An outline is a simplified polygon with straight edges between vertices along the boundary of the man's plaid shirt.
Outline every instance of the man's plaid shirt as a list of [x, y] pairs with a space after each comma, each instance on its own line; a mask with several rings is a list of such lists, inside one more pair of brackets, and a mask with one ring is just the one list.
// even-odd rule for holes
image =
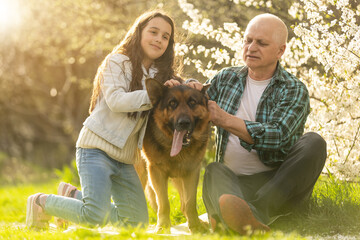
[[[249, 144], [240, 139], [240, 144], [249, 151], [252, 149], [256, 150], [261, 161], [268, 166], [278, 166], [284, 161], [287, 154], [292, 146], [303, 134], [305, 122], [310, 111], [309, 97], [307, 89], [305, 85], [293, 75], [285, 71], [279, 63], [272, 79], [260, 98], [256, 113], [256, 121], [254, 122], [245, 120], [246, 127], [255, 144]], [[206, 82], [212, 84], [207, 92], [210, 99], [214, 101], [224, 110], [230, 114], [235, 115], [239, 107], [240, 102], [245, 86], [248, 71], [247, 67], [230, 67], [222, 70], [213, 78]], [[216, 161], [222, 162], [228, 141], [229, 133], [220, 127], [216, 127]]]

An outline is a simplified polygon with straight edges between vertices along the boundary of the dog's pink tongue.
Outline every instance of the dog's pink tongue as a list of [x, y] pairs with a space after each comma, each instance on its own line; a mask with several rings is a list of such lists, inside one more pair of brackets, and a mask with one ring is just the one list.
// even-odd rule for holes
[[175, 130], [173, 136], [172, 146], [170, 154], [171, 157], [175, 156], [181, 151], [183, 142], [183, 138], [186, 133], [186, 130], [182, 131], [178, 132], [180, 131]]

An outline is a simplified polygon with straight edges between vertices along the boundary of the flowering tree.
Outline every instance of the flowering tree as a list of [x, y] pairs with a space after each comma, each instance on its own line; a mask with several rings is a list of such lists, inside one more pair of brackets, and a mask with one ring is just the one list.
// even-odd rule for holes
[[[282, 63], [286, 69], [300, 78], [307, 86], [310, 94], [312, 110], [307, 122], [306, 131], [316, 131], [326, 139], [328, 148], [328, 159], [326, 167], [340, 178], [353, 179], [359, 176], [360, 170], [360, 70], [360, 29], [359, 24], [360, 8], [356, 1], [342, 0], [298, 0], [291, 2], [291, 6], [287, 10], [286, 16], [280, 16], [291, 20], [292, 35], [288, 42], [287, 49], [282, 59]], [[178, 0], [179, 5], [183, 11], [190, 19], [185, 21], [182, 26], [188, 33], [205, 37], [205, 42], [212, 41], [214, 47], [206, 47], [201, 44], [186, 45], [182, 44], [177, 45], [177, 54], [184, 56], [184, 65], [194, 65], [198, 72], [207, 78], [212, 77], [224, 65], [238, 65], [243, 63], [241, 58], [243, 30], [236, 22], [226, 22], [220, 27], [215, 28], [209, 18], [205, 18], [195, 6], [185, 0]], [[280, 1], [233, 0], [233, 4], [255, 9], [259, 9], [263, 12], [271, 12], [278, 15], [273, 9], [273, 4]]]

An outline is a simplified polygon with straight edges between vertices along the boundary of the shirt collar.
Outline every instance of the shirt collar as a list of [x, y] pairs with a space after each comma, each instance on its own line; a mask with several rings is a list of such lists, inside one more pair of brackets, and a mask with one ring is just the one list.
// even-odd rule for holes
[[282, 73], [284, 72], [284, 68], [281, 65], [279, 61], [278, 61], [276, 69], [273, 77], [273, 81], [286, 82], [286, 80], [283, 75]]
[[[284, 69], [281, 65], [279, 61], [278, 60], [275, 72], [272, 78], [271, 83], [280, 82], [285, 82], [286, 80], [283, 76], [282, 71], [283, 73]], [[248, 74], [248, 68], [247, 66], [243, 66], [241, 70], [240, 68], [239, 74], [238, 72], [240, 78], [246, 78]]]

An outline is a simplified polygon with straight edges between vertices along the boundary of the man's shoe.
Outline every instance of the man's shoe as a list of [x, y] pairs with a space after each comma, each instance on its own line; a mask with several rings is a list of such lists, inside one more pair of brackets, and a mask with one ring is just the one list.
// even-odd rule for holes
[[257, 220], [254, 216], [248, 204], [242, 199], [234, 195], [227, 194], [223, 194], [219, 199], [220, 212], [224, 221], [228, 226], [232, 230], [237, 232], [242, 235], [247, 234], [250, 226], [251, 231], [259, 230], [268, 231], [271, 229]]
[[209, 220], [212, 232], [215, 232], [216, 230], [217, 225], [217, 221], [215, 220], [216, 219], [210, 216], [209, 218], [210, 222]]
[[223, 223], [220, 220], [217, 215], [214, 215], [209, 217], [209, 223], [211, 228], [211, 232], [214, 233], [218, 233], [222, 234], [226, 233], [227, 230]]
[[[61, 182], [58, 187], [57, 191], [57, 195], [61, 196], [74, 198], [77, 188], [69, 183]], [[59, 218], [55, 218], [55, 222], [57, 226], [57, 227], [66, 229], [68, 226], [68, 221], [64, 219]]]
[[51, 218], [51, 216], [47, 215], [43, 209], [39, 204], [38, 202], [38, 198], [42, 195], [44, 195], [42, 193], [38, 193], [28, 197], [27, 201], [26, 214], [26, 224], [28, 228], [44, 229], [49, 227], [49, 221]]

